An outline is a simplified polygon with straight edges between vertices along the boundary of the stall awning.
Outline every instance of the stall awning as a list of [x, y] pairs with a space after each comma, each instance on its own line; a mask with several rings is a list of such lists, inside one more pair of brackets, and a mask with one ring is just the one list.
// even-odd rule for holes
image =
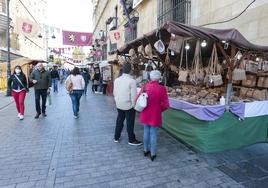
[[226, 41], [234, 45], [239, 49], [251, 51], [256, 52], [268, 52], [268, 46], [264, 46], [256, 45], [248, 41], [238, 30], [234, 29], [214, 29], [203, 27], [193, 26], [180, 23], [176, 22], [168, 22], [158, 30], [155, 30], [147, 34], [140, 38], [134, 40], [124, 45], [122, 48], [118, 49], [119, 54], [128, 53], [129, 48], [136, 48], [143, 43], [145, 45], [149, 43], [153, 43], [160, 39], [157, 35], [157, 31], [161, 34], [161, 38], [164, 43], [167, 44], [169, 43], [171, 33], [184, 37], [190, 37], [203, 39], [215, 41], [215, 42]]

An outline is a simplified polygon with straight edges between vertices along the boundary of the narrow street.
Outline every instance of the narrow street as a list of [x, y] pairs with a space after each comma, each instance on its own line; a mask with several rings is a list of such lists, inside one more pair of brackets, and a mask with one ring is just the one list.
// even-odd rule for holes
[[[159, 131], [159, 151], [158, 158], [153, 162], [148, 158], [143, 157], [142, 147], [129, 146], [127, 143], [127, 135], [125, 129], [123, 133], [121, 142], [117, 144], [113, 142], [113, 137], [116, 115], [113, 98], [100, 95], [95, 95], [90, 92], [88, 96], [83, 96], [81, 100], [81, 113], [79, 119], [74, 119], [72, 115], [71, 104], [69, 97], [66, 93], [63, 86], [58, 94], [53, 94], [53, 104], [47, 108], [48, 117], [35, 120], [34, 117], [35, 113], [33, 91], [26, 97], [26, 115], [24, 121], [19, 121], [16, 117], [15, 105], [13, 104], [0, 111], [0, 187], [65, 187], [142, 187], [199, 187], [242, 187], [218, 169], [213, 167], [204, 160], [204, 156], [200, 156], [189, 149], [162, 130]], [[143, 129], [137, 120], [136, 133], [138, 139], [142, 140]]]

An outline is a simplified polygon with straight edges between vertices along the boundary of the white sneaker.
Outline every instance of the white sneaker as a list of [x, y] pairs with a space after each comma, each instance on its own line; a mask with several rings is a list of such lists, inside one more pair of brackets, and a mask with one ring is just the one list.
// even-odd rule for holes
[[21, 114], [19, 112], [17, 117], [20, 118]]
[[19, 119], [22, 120], [24, 119], [24, 116], [22, 115], [20, 115]]

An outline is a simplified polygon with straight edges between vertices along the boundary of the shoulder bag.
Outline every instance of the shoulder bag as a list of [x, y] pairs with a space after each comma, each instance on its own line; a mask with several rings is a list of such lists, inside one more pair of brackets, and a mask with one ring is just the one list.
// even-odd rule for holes
[[187, 50], [186, 53], [186, 69], [184, 70], [182, 69], [182, 65], [184, 50], [184, 41], [183, 43], [183, 47], [181, 49], [180, 65], [179, 70], [179, 76], [178, 80], [182, 82], [187, 82], [188, 76], [188, 63]]
[[17, 76], [15, 73], [14, 75], [17, 80], [21, 85], [24, 89], [25, 87], [26, 92], [29, 92], [29, 90], [21, 81]]
[[142, 112], [147, 106], [148, 94], [146, 92], [146, 84], [142, 89], [142, 90], [136, 101], [136, 103], [134, 109], [139, 112]]
[[66, 90], [70, 93], [72, 93], [73, 89], [73, 83], [71, 79], [71, 74], [69, 78], [69, 79], [66, 80], [66, 86], [65, 84]]

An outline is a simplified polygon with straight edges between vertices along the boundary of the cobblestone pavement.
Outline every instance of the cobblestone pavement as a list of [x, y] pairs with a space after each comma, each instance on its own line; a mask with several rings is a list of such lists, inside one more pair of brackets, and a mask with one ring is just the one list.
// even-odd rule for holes
[[[189, 149], [162, 130], [159, 130], [159, 150], [157, 159], [153, 162], [143, 156], [142, 147], [128, 146], [127, 141], [127, 135], [124, 129], [121, 142], [117, 144], [113, 142], [113, 137], [116, 114], [113, 98], [90, 94], [81, 98], [81, 114], [79, 119], [74, 119], [71, 110], [71, 101], [62, 87], [62, 91], [58, 94], [53, 94], [53, 104], [47, 108], [48, 117], [36, 120], [33, 118], [35, 114], [33, 94], [29, 94], [26, 99], [26, 111], [25, 120], [19, 121], [16, 117], [16, 113], [14, 104], [0, 111], [0, 187], [20, 188], [35, 187], [61, 188], [76, 187], [98, 187], [102, 188], [115, 187], [131, 187], [135, 188], [148, 187], [170, 188], [179, 187], [195, 187], [199, 188], [206, 187], [242, 187], [243, 181], [236, 181], [227, 175], [229, 171], [219, 167], [224, 167], [226, 163], [218, 162], [224, 157], [197, 153]], [[142, 139], [142, 126], [137, 122], [135, 130], [138, 139]], [[258, 156], [258, 151], [253, 154]]]

